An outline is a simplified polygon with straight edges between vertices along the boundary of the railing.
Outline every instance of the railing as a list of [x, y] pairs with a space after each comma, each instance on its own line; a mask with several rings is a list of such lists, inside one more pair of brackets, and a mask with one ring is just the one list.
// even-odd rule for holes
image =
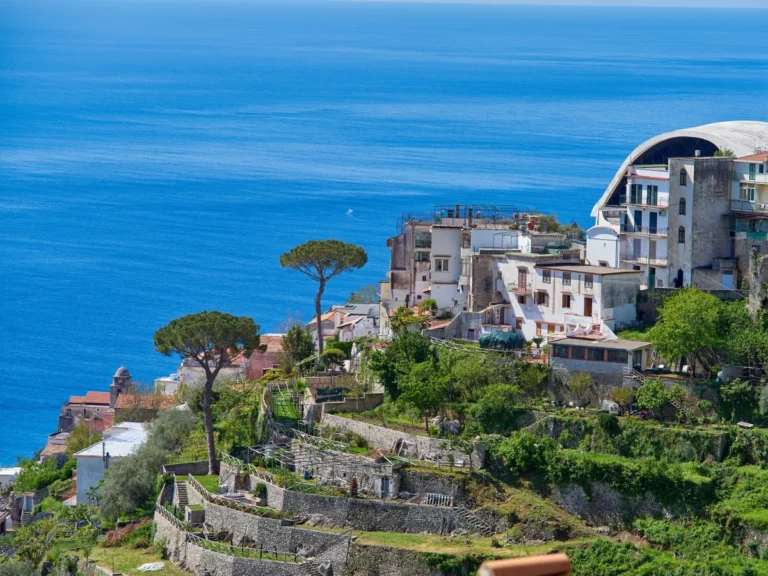
[[156, 512], [159, 512], [164, 518], [172, 523], [178, 529], [184, 531], [186, 530], [186, 525], [173, 514], [165, 508], [158, 502], [156, 502]]
[[768, 212], [768, 204], [739, 199], [731, 199], [730, 206], [732, 211], [747, 212]]
[[520, 294], [529, 293], [532, 291], [532, 283], [531, 281], [523, 283], [519, 282], [515, 282], [507, 283], [507, 290], [511, 292]]
[[632, 224], [622, 224], [621, 229], [621, 233], [634, 233], [651, 235], [662, 236], [668, 236], [668, 228], [656, 226], [655, 227]]
[[663, 267], [667, 265], [667, 259], [655, 258], [651, 258], [646, 254], [638, 253], [631, 251], [622, 251], [620, 256], [621, 260], [656, 266]]
[[282, 551], [261, 548], [247, 548], [234, 546], [214, 540], [208, 540], [194, 534], [187, 532], [185, 535], [186, 542], [199, 546], [205, 549], [229, 555], [260, 560], [265, 560], [281, 562], [298, 563], [306, 561], [306, 557], [300, 554]]
[[630, 198], [628, 199], [623, 199], [621, 203], [624, 205], [633, 205], [651, 208], [669, 209], [669, 201], [666, 199], [658, 199], [655, 203], [650, 203], [642, 199], [636, 198], [634, 199]]

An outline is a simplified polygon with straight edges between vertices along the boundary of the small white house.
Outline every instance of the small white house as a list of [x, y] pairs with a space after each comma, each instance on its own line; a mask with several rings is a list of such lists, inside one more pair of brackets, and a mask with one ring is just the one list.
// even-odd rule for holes
[[0, 468], [0, 487], [3, 487], [7, 486], [15, 481], [21, 471], [21, 467], [11, 467], [7, 468]]
[[142, 445], [146, 442], [147, 434], [144, 424], [133, 422], [123, 422], [104, 431], [103, 440], [73, 455], [77, 462], [77, 480], [76, 493], [77, 503], [89, 503], [88, 494], [92, 489], [96, 488], [114, 459], [131, 455]]

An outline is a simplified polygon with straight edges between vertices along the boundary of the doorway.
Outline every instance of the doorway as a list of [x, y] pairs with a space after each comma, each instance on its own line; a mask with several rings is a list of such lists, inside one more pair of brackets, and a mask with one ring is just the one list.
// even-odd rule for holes
[[592, 311], [593, 305], [592, 307], [593, 302], [591, 297], [585, 297], [584, 302], [584, 316], [590, 317], [591, 319], [592, 315]]

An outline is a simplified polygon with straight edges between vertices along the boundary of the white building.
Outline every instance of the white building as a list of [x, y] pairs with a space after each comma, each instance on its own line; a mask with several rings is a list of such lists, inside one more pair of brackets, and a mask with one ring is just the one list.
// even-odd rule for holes
[[488, 325], [511, 325], [529, 341], [537, 336], [550, 337], [564, 334], [568, 331], [579, 330], [585, 333], [601, 333], [604, 326], [611, 330], [636, 322], [636, 297], [639, 289], [637, 279], [640, 272], [607, 267], [564, 263], [537, 263], [535, 259], [521, 255], [511, 254], [497, 264], [504, 286], [503, 302], [491, 305], [494, 315]]
[[103, 440], [73, 455], [77, 462], [76, 498], [78, 503], [89, 503], [88, 494], [91, 490], [96, 488], [114, 459], [131, 455], [142, 445], [146, 442], [147, 434], [144, 423], [124, 422], [104, 431]]
[[[768, 197], [766, 173], [766, 155], [755, 148], [768, 146], [768, 123], [739, 121], [718, 123], [670, 132], [649, 138], [632, 151], [620, 167], [592, 211], [596, 226], [588, 231], [587, 262], [594, 265], [602, 264], [640, 271], [641, 288], [662, 288], [694, 285], [704, 289], [730, 290], [738, 286], [747, 269], [749, 253], [754, 246], [762, 253], [768, 252]], [[611, 231], [619, 236], [619, 259], [615, 265], [616, 246]], [[714, 155], [725, 151], [731, 151], [737, 158]]]
[[7, 468], [0, 468], [0, 487], [5, 487], [14, 482], [18, 476], [21, 471], [21, 467], [11, 467]]

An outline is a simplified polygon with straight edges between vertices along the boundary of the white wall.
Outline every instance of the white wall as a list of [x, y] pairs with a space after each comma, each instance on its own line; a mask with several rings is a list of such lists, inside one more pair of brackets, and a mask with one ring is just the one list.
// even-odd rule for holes
[[102, 458], [98, 457], [89, 457], [84, 456], [76, 458], [77, 462], [77, 485], [76, 492], [78, 504], [88, 504], [88, 493], [92, 488], [96, 487], [104, 475], [104, 466]]
[[[517, 250], [521, 248], [520, 241], [522, 235], [520, 231], [516, 230], [482, 229], [473, 229], [471, 233], [471, 248], [474, 253], [481, 248], [507, 248], [511, 250]], [[433, 241], [433, 254], [434, 252], [434, 239]]]
[[[437, 303], [438, 308], [451, 308], [457, 305], [459, 300], [466, 301], [466, 296], [462, 296], [458, 291], [458, 284], [461, 271], [462, 233], [460, 228], [445, 228], [433, 227], [432, 234], [431, 281], [431, 296]], [[435, 263], [436, 259], [448, 260], [448, 266], [447, 270], [438, 271]]]
[[601, 261], [607, 262], [609, 267], [619, 267], [620, 249], [620, 240], [617, 232], [605, 227], [597, 226], [590, 228], [587, 232], [587, 237], [586, 260], [588, 264], [595, 265], [600, 265]]

